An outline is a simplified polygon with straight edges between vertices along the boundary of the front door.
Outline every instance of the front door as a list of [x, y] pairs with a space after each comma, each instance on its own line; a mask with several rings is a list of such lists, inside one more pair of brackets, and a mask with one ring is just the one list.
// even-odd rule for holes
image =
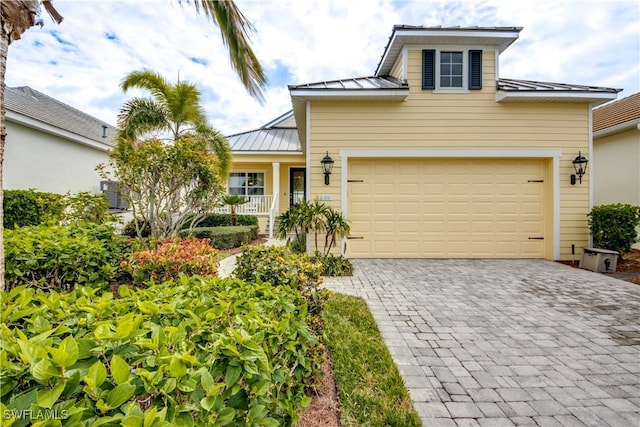
[[291, 168], [289, 177], [290, 187], [289, 195], [290, 201], [290, 206], [295, 206], [301, 201], [306, 199], [306, 168]]

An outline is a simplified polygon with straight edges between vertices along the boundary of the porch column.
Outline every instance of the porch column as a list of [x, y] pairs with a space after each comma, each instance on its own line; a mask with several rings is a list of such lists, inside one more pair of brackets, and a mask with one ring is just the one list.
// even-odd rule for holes
[[[273, 192], [272, 197], [277, 200], [279, 199], [280, 191], [280, 162], [273, 162], [272, 165], [273, 173], [272, 182]], [[279, 202], [276, 201], [276, 212], [279, 212]]]
[[275, 217], [279, 212], [279, 206], [280, 184], [280, 162], [272, 162], [272, 188], [273, 186], [272, 195], [272, 202], [274, 205], [274, 209], [269, 211], [269, 232], [268, 236], [271, 240], [274, 236], [274, 229]]

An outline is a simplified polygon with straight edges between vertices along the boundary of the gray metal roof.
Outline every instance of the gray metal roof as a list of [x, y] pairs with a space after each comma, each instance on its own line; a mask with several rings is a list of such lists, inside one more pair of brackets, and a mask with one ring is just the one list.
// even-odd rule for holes
[[[44, 94], [27, 86], [20, 87], [6, 87], [5, 94], [5, 104], [7, 111], [11, 111], [31, 118], [103, 144], [114, 145], [117, 128], [79, 110]], [[107, 137], [103, 139], [103, 125], [107, 127], [106, 131]]]
[[319, 82], [288, 86], [290, 90], [302, 89], [351, 90], [387, 90], [408, 89], [408, 85], [396, 78], [391, 76], [370, 76], [366, 77], [360, 77]]
[[227, 139], [233, 152], [281, 152], [302, 153], [298, 132], [296, 128], [275, 127], [263, 128], [228, 136]]
[[506, 79], [500, 78], [497, 83], [497, 89], [504, 91], [533, 92], [552, 92], [556, 93], [563, 92], [617, 93], [623, 89], [592, 86], [588, 86], [572, 84], [546, 82], [542, 82], [526, 80]]

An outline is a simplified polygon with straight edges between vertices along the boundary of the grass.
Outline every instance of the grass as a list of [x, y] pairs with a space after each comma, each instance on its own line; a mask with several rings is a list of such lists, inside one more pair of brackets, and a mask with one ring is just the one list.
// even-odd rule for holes
[[324, 314], [324, 329], [327, 345], [331, 354], [341, 407], [342, 417], [341, 421], [343, 426], [399, 426], [408, 427], [421, 425], [419, 418], [412, 406], [409, 396], [399, 372], [383, 341], [376, 324], [364, 300], [360, 298], [334, 293], [326, 303]]

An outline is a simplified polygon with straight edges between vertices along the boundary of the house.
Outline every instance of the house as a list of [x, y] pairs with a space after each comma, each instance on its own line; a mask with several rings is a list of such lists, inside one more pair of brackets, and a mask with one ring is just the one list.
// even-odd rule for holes
[[640, 206], [640, 93], [636, 93], [629, 96], [598, 107], [593, 110], [593, 164], [592, 168], [594, 183], [594, 205], [618, 203], [625, 203]]
[[[117, 128], [29, 87], [6, 87], [5, 94], [7, 138], [5, 150], [3, 184], [5, 189], [33, 189], [61, 194], [83, 192], [98, 193], [107, 188], [101, 188], [101, 178], [94, 168], [99, 164], [108, 162], [107, 152], [114, 146]], [[112, 205], [118, 203], [112, 200]]]
[[[394, 27], [374, 75], [288, 86], [294, 110], [260, 129], [230, 137], [235, 156], [228, 188], [240, 194], [258, 193], [272, 208], [271, 217], [302, 197], [319, 200], [343, 212], [351, 225], [351, 236], [343, 241], [341, 250], [347, 257], [390, 258], [419, 257], [442, 258], [526, 258], [569, 259], [590, 243], [586, 215], [591, 207], [592, 178], [584, 162], [591, 157], [591, 108], [616, 98], [619, 89], [501, 78], [499, 74], [499, 55], [518, 39], [521, 27], [428, 27], [403, 25]], [[334, 160], [333, 172], [325, 179], [322, 158]]]

